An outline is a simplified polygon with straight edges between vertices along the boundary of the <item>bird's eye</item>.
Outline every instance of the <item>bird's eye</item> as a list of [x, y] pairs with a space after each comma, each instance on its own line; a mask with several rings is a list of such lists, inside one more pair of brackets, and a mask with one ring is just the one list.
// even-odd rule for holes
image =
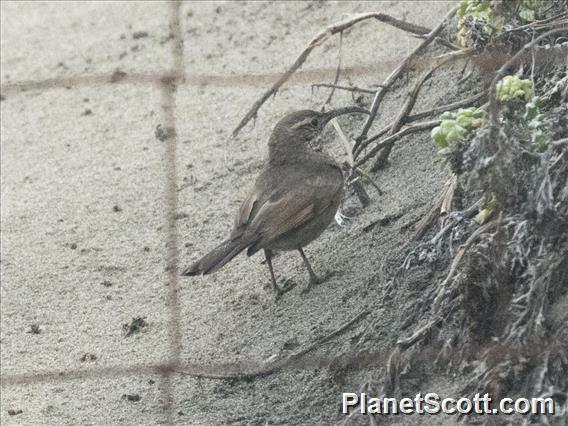
[[311, 121], [311, 125], [315, 127], [317, 127], [318, 123], [318, 119], [317, 118], [313, 118]]

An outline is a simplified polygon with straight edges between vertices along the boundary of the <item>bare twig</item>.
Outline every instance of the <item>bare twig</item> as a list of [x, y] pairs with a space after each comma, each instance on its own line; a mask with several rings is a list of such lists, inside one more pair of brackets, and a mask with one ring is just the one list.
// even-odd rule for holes
[[[352, 148], [353, 144], [348, 139], [336, 119], [333, 119], [331, 122], [339, 136], [343, 144], [345, 150], [348, 156], [348, 161], [350, 170], [347, 180], [347, 184], [353, 188], [362, 206], [365, 207], [370, 204], [370, 198], [367, 192], [358, 178], [353, 179], [353, 175], [363, 175], [362, 171], [358, 168], [354, 168], [354, 160]], [[369, 178], [372, 184], [378, 189], [379, 193], [381, 192], [377, 185]]]
[[367, 139], [358, 144], [356, 143], [354, 147], [354, 158], [357, 158], [362, 151], [372, 142], [387, 134], [392, 126], [393, 125], [389, 124], [379, 131], [378, 133]]
[[300, 54], [290, 68], [274, 83], [272, 87], [268, 90], [258, 99], [233, 131], [233, 136], [236, 136], [239, 132], [251, 119], [255, 118], [260, 108], [266, 101], [271, 96], [275, 95], [280, 88], [303, 64], [314, 48], [323, 44], [331, 37], [337, 33], [341, 33], [356, 24], [367, 19], [373, 18], [408, 32], [419, 34], [423, 34], [429, 31], [427, 28], [400, 20], [383, 13], [377, 12], [370, 12], [357, 15], [344, 21], [330, 25], [314, 37], [307, 46]]
[[452, 103], [436, 107], [426, 111], [414, 114], [407, 117], [405, 124], [413, 122], [429, 116], [465, 107], [470, 106], [474, 104], [483, 98], [487, 95], [487, 90], [468, 98]]
[[441, 123], [441, 120], [433, 120], [426, 122], [418, 123], [404, 128], [397, 133], [389, 136], [379, 143], [374, 146], [364, 157], [355, 162], [355, 167], [359, 167], [371, 158], [381, 149], [386, 145], [392, 143], [406, 135], [425, 130], [431, 129], [437, 126]]
[[319, 87], [325, 87], [340, 90], [342, 90], [354, 92], [358, 92], [370, 94], [375, 94], [376, 91], [374, 90], [367, 89], [361, 88], [354, 86], [346, 86], [334, 84], [324, 83], [315, 83], [317, 84], [312, 84], [312, 88]]
[[[405, 102], [401, 108], [388, 133], [390, 135], [395, 134], [404, 125], [409, 114], [414, 106], [419, 93], [424, 83], [436, 69], [449, 62], [471, 56], [474, 52], [474, 49], [470, 48], [452, 52], [437, 57], [431, 67], [423, 72], [416, 82], [413, 88], [409, 93]], [[371, 171], [375, 171], [382, 167], [387, 160], [394, 143], [389, 144], [384, 146], [380, 156], [377, 159], [371, 168]]]
[[415, 227], [415, 233], [411, 240], [414, 241], [419, 239], [422, 237], [433, 221], [441, 215], [447, 213], [449, 206], [449, 200], [453, 199], [453, 194], [457, 185], [457, 176], [453, 175], [445, 184], [443, 189], [429, 211]]
[[378, 111], [379, 106], [387, 91], [408, 66], [418, 55], [423, 49], [429, 45], [442, 30], [445, 26], [447, 22], [457, 11], [457, 6], [450, 11], [436, 27], [428, 35], [397, 67], [385, 80], [382, 85], [377, 91], [371, 107], [371, 113], [367, 120], [359, 137], [358, 137], [354, 148], [357, 149], [358, 145], [365, 139], [371, 126], [374, 121]]
[[453, 201], [454, 194], [457, 187], [457, 175], [454, 174], [449, 181], [448, 189], [445, 194], [443, 200], [439, 213], [441, 215], [445, 215], [451, 210], [451, 206]]
[[397, 340], [397, 345], [404, 350], [410, 347], [423, 338], [427, 334], [431, 331], [431, 329], [442, 321], [442, 317], [436, 317], [418, 329], [409, 337]]
[[568, 145], [568, 138], [565, 138], [561, 139], [554, 141], [550, 142], [552, 143], [552, 145], [559, 147], [564, 145]]
[[410, 241], [415, 241], [421, 238], [426, 232], [426, 231], [436, 218], [439, 217], [439, 213], [449, 187], [449, 181], [447, 181], [442, 191], [428, 212], [415, 226], [415, 232]]
[[546, 28], [548, 26], [568, 25], [568, 19], [567, 21], [568, 14], [567, 11], [546, 19], [532, 22], [531, 23], [513, 28], [505, 32], [507, 33], [524, 30], [529, 28], [538, 29]]
[[473, 232], [462, 247], [458, 251], [452, 261], [448, 274], [442, 283], [438, 287], [437, 295], [434, 299], [433, 304], [433, 312], [436, 312], [438, 308], [445, 290], [453, 277], [464, 255], [478, 237], [498, 225], [499, 221], [496, 219], [483, 225]]
[[246, 380], [254, 378], [267, 376], [275, 373], [283, 369], [302, 357], [318, 348], [330, 340], [344, 332], [360, 320], [366, 316], [370, 312], [363, 310], [348, 322], [330, 333], [304, 348], [290, 355], [274, 361], [269, 361], [258, 368], [251, 371], [235, 371], [235, 370], [217, 373], [210, 373], [202, 371], [176, 370], [175, 371], [182, 374], [200, 378], [219, 379], [225, 379]]
[[354, 160], [352, 150], [352, 145], [347, 138], [347, 137], [343, 131], [336, 118], [331, 119], [331, 123], [339, 136], [341, 140], [345, 150], [348, 156], [348, 159], [350, 167], [353, 167], [354, 163]]
[[343, 33], [340, 33], [338, 53], [338, 62], [335, 76], [332, 89], [322, 107], [322, 111], [324, 111], [326, 105], [330, 103], [332, 99], [333, 95], [335, 91], [335, 86], [338, 83], [341, 70], [342, 58]]
[[370, 175], [361, 168], [359, 167], [354, 168], [354, 169], [356, 173], [357, 174], [366, 179], [375, 189], [379, 195], [383, 195], [383, 192]]

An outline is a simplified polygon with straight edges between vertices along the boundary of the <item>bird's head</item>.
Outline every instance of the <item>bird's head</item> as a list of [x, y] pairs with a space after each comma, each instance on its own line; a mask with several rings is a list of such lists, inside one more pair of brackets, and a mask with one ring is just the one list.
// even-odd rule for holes
[[306, 143], [311, 141], [320, 135], [326, 125], [332, 119], [341, 115], [352, 113], [363, 113], [368, 114], [367, 110], [357, 107], [345, 107], [325, 112], [319, 112], [311, 110], [301, 110], [290, 113], [283, 117], [276, 125], [274, 129], [273, 135], [287, 140], [281, 143], [300, 142]]

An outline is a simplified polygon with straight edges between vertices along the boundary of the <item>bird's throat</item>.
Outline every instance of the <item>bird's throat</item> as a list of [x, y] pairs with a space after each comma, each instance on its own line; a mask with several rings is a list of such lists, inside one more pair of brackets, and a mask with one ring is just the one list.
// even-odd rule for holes
[[281, 138], [277, 139], [272, 136], [269, 145], [268, 161], [272, 164], [278, 164], [292, 162], [298, 162], [314, 155], [314, 151], [309, 147], [309, 143], [307, 141], [299, 140], [292, 138]]

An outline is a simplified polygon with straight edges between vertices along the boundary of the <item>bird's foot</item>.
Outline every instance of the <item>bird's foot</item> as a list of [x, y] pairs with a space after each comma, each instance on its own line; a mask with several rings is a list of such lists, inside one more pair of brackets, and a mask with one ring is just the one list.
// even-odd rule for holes
[[320, 277], [314, 274], [310, 274], [309, 283], [308, 281], [308, 286], [302, 290], [302, 294], [305, 294], [311, 291], [311, 289], [315, 286], [323, 283], [333, 276], [336, 275], [336, 271], [328, 271], [324, 276]]
[[295, 288], [297, 284], [292, 280], [290, 279], [285, 279], [283, 282], [282, 286], [274, 285], [275, 299], [276, 301], [280, 299], [282, 295], [288, 292], [294, 288]]

